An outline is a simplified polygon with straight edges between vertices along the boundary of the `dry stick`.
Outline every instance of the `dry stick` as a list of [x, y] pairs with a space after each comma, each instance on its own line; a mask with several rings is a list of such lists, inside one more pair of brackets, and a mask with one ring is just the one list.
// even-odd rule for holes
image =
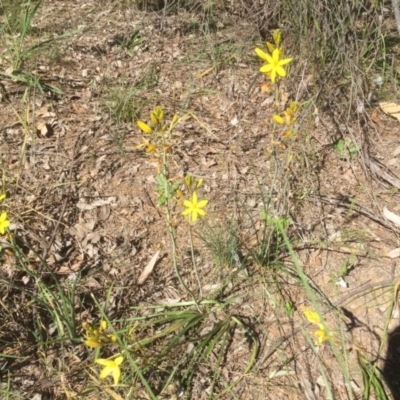
[[323, 196], [316, 196], [316, 199], [310, 198], [313, 201], [319, 200], [325, 203], [345, 208], [355, 211], [369, 218], [379, 224], [385, 227], [398, 233], [400, 233], [400, 230], [390, 223], [380, 218], [368, 209], [356, 204], [356, 202], [349, 199], [343, 199], [331, 198]]
[[392, 0], [392, 3], [394, 11], [396, 23], [399, 33], [400, 35], [400, 10], [398, 0]]

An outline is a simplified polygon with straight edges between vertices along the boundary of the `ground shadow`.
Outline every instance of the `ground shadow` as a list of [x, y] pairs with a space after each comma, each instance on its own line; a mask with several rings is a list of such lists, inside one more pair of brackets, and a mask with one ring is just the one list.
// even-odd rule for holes
[[386, 382], [392, 393], [394, 400], [400, 400], [400, 326], [394, 330], [390, 333], [389, 338], [388, 347], [385, 361], [382, 372]]

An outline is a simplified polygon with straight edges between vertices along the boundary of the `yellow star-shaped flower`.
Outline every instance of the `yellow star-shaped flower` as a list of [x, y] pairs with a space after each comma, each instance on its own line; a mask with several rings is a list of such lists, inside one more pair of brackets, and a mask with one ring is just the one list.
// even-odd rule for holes
[[201, 210], [208, 204], [208, 200], [202, 200], [198, 201], [198, 198], [196, 192], [193, 192], [191, 201], [187, 200], [184, 201], [184, 206], [188, 208], [181, 213], [185, 216], [190, 215], [191, 221], [196, 222], [198, 218], [198, 215], [203, 216], [206, 214], [204, 210]]
[[293, 60], [293, 58], [280, 59], [282, 53], [280, 49], [276, 48], [272, 53], [272, 56], [266, 53], [262, 50], [256, 47], [255, 51], [258, 56], [268, 63], [260, 68], [260, 72], [266, 74], [270, 74], [271, 81], [274, 83], [276, 79], [277, 75], [281, 77], [286, 77], [286, 72], [283, 66], [287, 64]]
[[100, 376], [101, 379], [105, 379], [108, 375], [112, 374], [113, 376], [115, 385], [118, 385], [119, 380], [121, 375], [121, 371], [119, 366], [123, 361], [124, 358], [121, 356], [118, 357], [114, 359], [116, 360], [100, 359], [96, 359], [95, 362], [99, 364], [104, 366], [103, 370], [101, 371]]

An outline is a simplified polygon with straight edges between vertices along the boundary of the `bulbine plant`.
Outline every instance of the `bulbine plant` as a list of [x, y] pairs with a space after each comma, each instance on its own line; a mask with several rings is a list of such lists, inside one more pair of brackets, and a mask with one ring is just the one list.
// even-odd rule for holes
[[[170, 236], [172, 248], [172, 256], [175, 272], [181, 284], [196, 302], [196, 297], [183, 281], [179, 271], [177, 257], [176, 232], [177, 216], [173, 214], [174, 207], [173, 202], [181, 208], [186, 207], [181, 213], [189, 224], [189, 233], [193, 267], [195, 272], [199, 291], [201, 296], [202, 287], [197, 270], [194, 254], [191, 226], [197, 223], [199, 216], [203, 218], [206, 214], [204, 209], [208, 204], [208, 200], [198, 198], [197, 189], [202, 186], [203, 180], [193, 178], [190, 174], [186, 175], [183, 183], [171, 180], [169, 172], [169, 156], [172, 152], [172, 146], [175, 126], [179, 122], [180, 118], [176, 113], [172, 118], [169, 124], [165, 124], [165, 112], [163, 107], [157, 105], [150, 114], [150, 120], [148, 123], [141, 120], [137, 121], [137, 125], [144, 134], [149, 135], [149, 138], [143, 138], [143, 142], [133, 148], [137, 150], [144, 149], [146, 153], [155, 156], [158, 163], [157, 173], [155, 177], [157, 184], [155, 189], [159, 197], [157, 202], [159, 206], [164, 206], [167, 226]], [[184, 191], [188, 192], [188, 198], [185, 197]], [[182, 190], [178, 189], [182, 185]]]
[[[254, 364], [259, 348], [259, 343], [251, 329], [244, 324], [240, 318], [229, 313], [230, 300], [223, 303], [212, 300], [203, 300], [196, 304], [192, 301], [163, 306], [160, 312], [160, 306], [145, 307], [146, 311], [151, 311], [148, 315], [113, 322], [114, 326], [106, 322], [107, 317], [102, 310], [103, 319], [97, 326], [83, 322], [84, 336], [84, 343], [90, 348], [96, 349], [94, 363], [103, 366], [99, 376], [103, 381], [111, 376], [114, 386], [118, 386], [124, 375], [130, 375], [130, 379], [140, 379], [151, 399], [163, 393], [172, 382], [179, 381], [180, 391], [189, 394], [194, 378], [204, 363], [213, 363], [213, 380], [210, 398], [216, 389], [220, 366], [225, 357], [229, 357], [227, 352], [237, 329], [247, 338], [249, 352], [245, 369], [239, 378], [218, 393], [220, 397], [239, 383]], [[100, 353], [109, 354], [114, 353], [107, 358], [99, 357]], [[201, 312], [193, 308], [194, 306], [201, 306]], [[216, 312], [220, 317], [217, 321], [213, 316]], [[137, 312], [144, 307], [133, 307]]]

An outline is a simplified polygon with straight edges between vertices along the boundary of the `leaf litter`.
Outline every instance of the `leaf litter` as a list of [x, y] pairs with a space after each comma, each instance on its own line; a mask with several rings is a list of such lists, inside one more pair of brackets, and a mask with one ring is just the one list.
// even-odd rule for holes
[[[369, 217], [374, 213], [379, 216], [383, 206], [395, 211], [396, 202], [386, 190], [400, 187], [398, 177], [377, 160], [387, 161], [387, 149], [397, 144], [396, 134], [389, 134], [371, 149], [374, 157], [364, 158], [365, 163], [379, 179], [370, 183], [357, 160], [341, 161], [334, 152], [325, 153], [326, 146], [333, 140], [329, 133], [337, 125], [329, 116], [321, 114], [325, 127], [316, 121], [312, 127], [317, 146], [314, 154], [324, 162], [310, 174], [303, 172], [304, 159], [296, 156], [289, 169], [293, 185], [286, 194], [284, 187], [284, 168], [278, 164], [281, 179], [274, 179], [273, 162], [266, 151], [271, 142], [265, 115], [273, 101], [265, 83], [255, 87], [249, 96], [247, 92], [252, 80], [254, 65], [246, 50], [237, 52], [237, 64], [220, 63], [211, 67], [207, 56], [193, 64], [193, 47], [199, 55], [207, 51], [200, 34], [193, 34], [187, 20], [180, 15], [166, 17], [163, 31], [158, 30], [159, 17], [127, 9], [122, 11], [108, 3], [99, 11], [94, 2], [88, 1], [78, 10], [70, 9], [70, 25], [83, 25], [88, 28], [80, 35], [60, 42], [61, 59], [43, 70], [43, 75], [66, 92], [66, 96], [50, 97], [39, 95], [29, 103], [31, 108], [37, 107], [35, 128], [40, 132], [34, 140], [28, 140], [22, 159], [20, 149], [24, 136], [22, 125], [16, 122], [7, 103], [0, 112], [5, 125], [0, 146], [3, 164], [11, 182], [19, 177], [20, 186], [9, 185], [10, 195], [23, 218], [16, 229], [37, 254], [42, 254], [55, 228], [64, 198], [68, 198], [68, 205], [51, 248], [52, 267], [62, 275], [79, 272], [89, 265], [88, 287], [98, 297], [104, 299], [105, 289], [114, 284], [118, 299], [113, 300], [113, 312], [120, 318], [127, 307], [144, 301], [156, 303], [161, 299], [181, 299], [184, 295], [171, 277], [170, 260], [167, 256], [158, 261], [156, 275], [154, 270], [161, 248], [168, 249], [164, 223], [157, 210], [157, 194], [152, 180], [157, 164], [148, 162], [144, 155], [132, 150], [139, 137], [130, 120], [116, 124], [116, 116], [127, 104], [105, 94], [111, 87], [120, 90], [125, 101], [127, 92], [120, 83], [129, 82], [136, 97], [127, 106], [137, 108], [134, 115], [145, 114], [146, 104], [156, 101], [175, 107], [189, 107], [201, 123], [192, 118], [182, 122], [174, 172], [178, 176], [186, 169], [207, 180], [214, 217], [245, 219], [249, 208], [253, 209], [252, 217], [257, 218], [263, 207], [259, 187], [271, 194], [275, 208], [294, 214], [298, 186], [315, 190], [318, 172], [322, 193], [333, 198], [341, 197], [342, 211], [336, 203], [309, 202], [294, 218], [300, 234], [329, 243], [329, 235], [338, 230], [342, 241], [349, 232], [360, 231], [367, 225], [375, 234], [358, 238], [380, 255], [383, 251], [382, 243], [396, 247], [395, 235]], [[336, 253], [333, 261], [330, 255], [335, 246], [317, 245], [322, 268], [317, 271], [309, 256], [308, 249], [299, 250], [305, 269], [330, 298], [346, 292], [347, 287], [332, 288], [327, 283], [333, 270], [339, 269], [349, 254], [359, 257], [357, 267], [345, 280], [351, 288], [376, 279], [377, 272], [394, 279], [390, 268], [384, 268], [378, 260], [350, 249]], [[275, 320], [274, 307], [262, 299], [263, 288], [251, 283], [241, 287], [246, 300], [236, 306], [251, 319], [256, 314], [270, 329], [270, 341], [281, 338], [283, 332], [269, 322]], [[231, 36], [245, 47], [259, 38], [255, 28], [231, 15], [219, 33], [225, 39]], [[38, 24], [45, 31], [56, 30], [66, 22], [60, 11], [69, 4], [48, 4]], [[39, 391], [44, 382], [37, 378], [37, 368], [45, 377], [46, 373], [38, 356], [27, 368], [19, 370], [29, 377], [19, 382], [27, 394]], [[132, 49], [115, 44], [115, 36], [121, 30], [130, 31], [133, 26], [139, 26], [143, 41]], [[23, 114], [19, 83], [1, 78], [6, 93]], [[357, 315], [365, 324], [371, 326], [383, 318], [377, 306]], [[204, 287], [211, 291], [223, 283], [223, 271], [204, 277]], [[66, 379], [78, 389], [82, 383], [76, 376], [79, 370], [72, 367], [66, 374]], [[4, 257], [4, 272], [16, 279], [17, 271], [11, 268], [15, 260]], [[95, 318], [98, 313], [91, 302], [85, 301], [83, 316]], [[317, 396], [306, 383], [302, 373], [299, 378], [311, 397]], [[363, 187], [380, 194], [378, 200], [364, 194]], [[349, 201], [374, 211], [363, 214]], [[253, 226], [248, 241], [254, 244], [256, 230]], [[242, 208], [230, 200], [233, 194], [239, 197]], [[348, 171], [351, 163], [351, 179], [342, 179], [344, 171]], [[237, 373], [236, 365], [229, 365], [227, 375]], [[23, 342], [25, 333], [16, 329], [14, 334]], [[30, 230], [24, 230], [22, 222], [30, 219]], [[393, 128], [392, 122], [380, 120], [380, 124]], [[197, 395], [201, 398], [203, 392], [198, 381]], [[355, 314], [359, 304], [355, 302], [350, 307]], [[26, 357], [30, 352], [21, 350], [19, 356]], [[361, 135], [355, 121], [353, 131]], [[328, 221], [323, 227], [315, 221]], [[51, 384], [61, 387], [59, 379]], [[364, 346], [374, 347], [367, 339]], [[283, 328], [290, 332], [289, 322]], [[149, 263], [148, 254], [155, 254]], [[189, 268], [185, 272], [190, 277], [192, 273]], [[258, 270], [252, 265], [252, 275]], [[4, 344], [4, 351], [12, 351]], [[329, 269], [324, 267], [330, 259]], [[368, 133], [375, 136], [373, 128]]]

